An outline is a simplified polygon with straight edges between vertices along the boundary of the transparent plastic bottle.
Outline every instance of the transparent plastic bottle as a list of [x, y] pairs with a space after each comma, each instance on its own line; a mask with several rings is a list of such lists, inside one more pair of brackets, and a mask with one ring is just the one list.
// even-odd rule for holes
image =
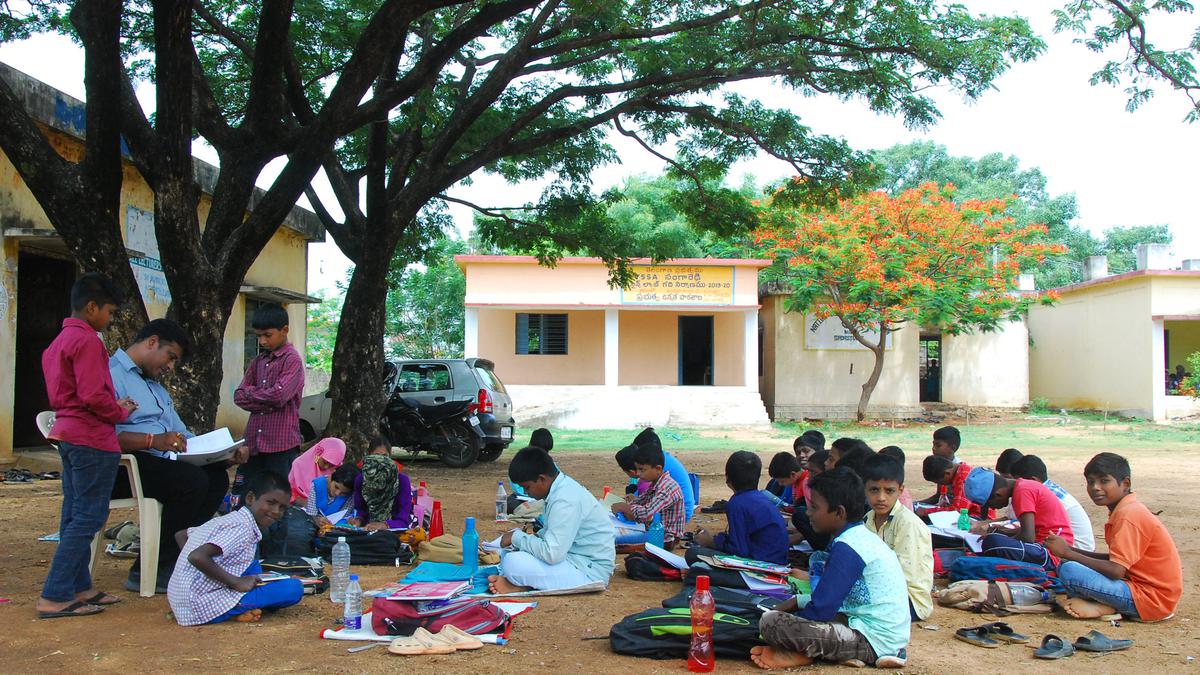
[[339, 537], [332, 550], [332, 571], [330, 579], [330, 600], [334, 603], [343, 603], [350, 575], [349, 571], [351, 558], [349, 546], [344, 537]]
[[1038, 604], [1050, 604], [1052, 600], [1050, 593], [1030, 584], [1017, 583], [1008, 585], [1012, 596], [1012, 604], [1018, 606], [1028, 606]]
[[350, 575], [348, 585], [345, 590], [343, 624], [344, 630], [356, 630], [362, 628], [362, 589], [358, 581], [358, 575]]
[[690, 603], [690, 612], [692, 624], [692, 634], [687, 663], [688, 670], [692, 672], [712, 672], [715, 668], [715, 657], [713, 643], [712, 627], [715, 608], [715, 603], [710, 591], [709, 576], [698, 576], [694, 593]]
[[661, 548], [665, 546], [665, 533], [660, 514], [655, 513], [650, 525], [647, 529], [647, 543], [652, 544]]
[[465, 520], [465, 529], [462, 538], [463, 562], [464, 567], [470, 571], [473, 578], [478, 569], [478, 560], [479, 538], [475, 524], [475, 518], [468, 516]]
[[507, 507], [508, 496], [505, 490], [503, 481], [498, 481], [498, 487], [496, 493], [496, 499], [495, 503], [496, 511], [496, 521], [503, 522], [508, 520]]

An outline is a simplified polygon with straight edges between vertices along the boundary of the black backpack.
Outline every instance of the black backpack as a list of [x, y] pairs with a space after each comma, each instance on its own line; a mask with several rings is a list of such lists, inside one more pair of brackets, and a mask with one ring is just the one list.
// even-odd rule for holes
[[304, 594], [319, 594], [327, 590], [329, 583], [328, 577], [324, 573], [324, 568], [319, 558], [307, 558], [299, 556], [283, 555], [265, 557], [261, 562], [261, 566], [264, 572], [274, 572], [287, 575], [298, 579], [303, 583]]
[[635, 552], [627, 556], [624, 563], [627, 575], [631, 580], [662, 581], [680, 581], [682, 577], [682, 571], [659, 562], [655, 559], [641, 552]]
[[[710, 592], [714, 599], [717, 612], [744, 617], [752, 620], [757, 623], [764, 611], [761, 607], [773, 608], [781, 603], [781, 599], [744, 590], [733, 589], [721, 587], [711, 587]], [[671, 597], [662, 601], [663, 608], [688, 608], [694, 593], [694, 587], [688, 587]]]
[[289, 506], [282, 517], [267, 530], [259, 544], [260, 557], [281, 556], [313, 556], [315, 552], [316, 527], [311, 518], [302, 508]]
[[[691, 617], [689, 608], [653, 608], [626, 617], [612, 627], [609, 636], [611, 649], [618, 654], [663, 659], [685, 658], [689, 650], [691, 638]], [[757, 619], [721, 613], [715, 613], [713, 623], [714, 650], [717, 657], [748, 659], [751, 648], [763, 644], [759, 635]]]
[[414, 556], [408, 545], [400, 541], [396, 533], [389, 530], [357, 531], [334, 529], [321, 536], [317, 543], [317, 554], [328, 560], [332, 561], [332, 550], [339, 537], [344, 537], [349, 545], [351, 554], [351, 565], [406, 565], [412, 562]]

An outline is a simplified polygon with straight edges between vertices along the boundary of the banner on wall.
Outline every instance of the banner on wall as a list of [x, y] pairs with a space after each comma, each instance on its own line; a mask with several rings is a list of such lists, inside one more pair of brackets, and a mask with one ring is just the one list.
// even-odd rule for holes
[[621, 290], [621, 303], [647, 305], [732, 305], [734, 297], [734, 269], [731, 265], [718, 267], [675, 265], [659, 266], [635, 265], [631, 267], [637, 276], [630, 288]]
[[155, 304], [170, 305], [171, 297], [166, 278], [161, 264], [154, 224], [154, 213], [129, 205], [126, 211], [125, 235], [127, 248], [140, 252], [141, 256], [130, 256], [130, 264], [145, 304]]
[[[858, 341], [836, 316], [821, 318], [815, 313], [806, 313], [805, 318], [805, 342], [804, 349], [809, 350], [870, 351]], [[876, 342], [879, 338], [879, 333], [877, 329], [863, 332], [863, 337], [869, 341]], [[893, 335], [888, 334], [885, 344], [885, 349], [892, 349]]]

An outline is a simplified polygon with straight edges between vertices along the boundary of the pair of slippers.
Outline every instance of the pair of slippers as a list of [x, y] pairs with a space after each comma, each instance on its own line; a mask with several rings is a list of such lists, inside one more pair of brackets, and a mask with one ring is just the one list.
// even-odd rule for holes
[[1043, 640], [1041, 647], [1035, 651], [1035, 657], [1043, 659], [1059, 659], [1071, 656], [1077, 651], [1104, 653], [1124, 650], [1129, 648], [1134, 644], [1134, 640], [1109, 638], [1098, 631], [1092, 630], [1085, 636], [1080, 637], [1072, 644], [1055, 635], [1047, 635]]
[[474, 650], [483, 648], [483, 642], [477, 637], [453, 625], [446, 625], [437, 633], [432, 633], [423, 627], [417, 628], [413, 635], [394, 639], [387, 648], [390, 653], [401, 655], [437, 655], [448, 654], [462, 650]]
[[955, 633], [954, 638], [973, 645], [986, 648], [998, 648], [1001, 642], [1016, 644], [1026, 644], [1031, 639], [1025, 635], [1017, 633], [1005, 622], [994, 622], [978, 626], [958, 629]]

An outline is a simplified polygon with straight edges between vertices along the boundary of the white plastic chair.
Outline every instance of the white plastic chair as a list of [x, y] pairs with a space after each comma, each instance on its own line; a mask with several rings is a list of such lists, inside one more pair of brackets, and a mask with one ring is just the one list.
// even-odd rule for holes
[[[120, 458], [121, 465], [125, 465], [131, 488], [131, 497], [123, 499], [111, 499], [110, 508], [137, 508], [140, 542], [140, 581], [139, 596], [144, 597], [153, 597], [155, 593], [159, 552], [162, 506], [159, 501], [144, 496], [141, 486], [136, 457], [129, 453], [123, 453]], [[55, 418], [54, 411], [43, 411], [37, 415], [36, 422], [40, 431], [52, 445], [56, 445], [49, 437]], [[89, 570], [93, 569], [103, 547], [103, 531], [96, 533], [91, 545], [91, 556], [89, 562]]]

